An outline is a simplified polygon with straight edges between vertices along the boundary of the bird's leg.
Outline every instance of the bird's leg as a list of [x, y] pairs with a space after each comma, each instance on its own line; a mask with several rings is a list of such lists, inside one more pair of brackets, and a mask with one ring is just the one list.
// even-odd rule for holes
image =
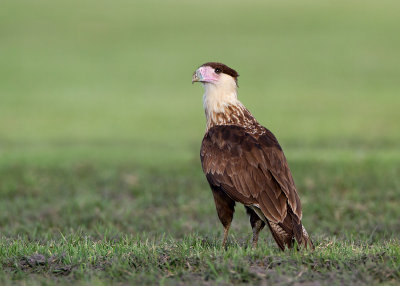
[[253, 232], [253, 234], [252, 247], [255, 248], [257, 247], [258, 239], [260, 231], [264, 228], [265, 224], [266, 223], [262, 220], [260, 218], [254, 210], [249, 207], [246, 206], [246, 210], [248, 214], [250, 217], [250, 221]]
[[230, 223], [225, 226], [224, 224], [224, 235], [222, 245], [223, 248], [225, 248], [227, 239], [230, 226]]
[[259, 218], [252, 226], [253, 231], [253, 235], [252, 248], [256, 248], [257, 246], [259, 234], [261, 230], [262, 230], [265, 225], [265, 223], [260, 219]]
[[235, 202], [220, 189], [212, 186], [212, 189], [215, 203], [218, 216], [224, 228], [224, 236], [222, 246], [225, 247], [228, 235], [229, 230], [233, 217], [234, 212]]

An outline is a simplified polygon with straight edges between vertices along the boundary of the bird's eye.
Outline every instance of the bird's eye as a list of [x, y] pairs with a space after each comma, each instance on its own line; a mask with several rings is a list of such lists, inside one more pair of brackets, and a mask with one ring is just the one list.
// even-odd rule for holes
[[220, 72], [221, 74], [221, 69], [220, 68], [216, 68], [215, 71], [215, 73], [219, 74]]

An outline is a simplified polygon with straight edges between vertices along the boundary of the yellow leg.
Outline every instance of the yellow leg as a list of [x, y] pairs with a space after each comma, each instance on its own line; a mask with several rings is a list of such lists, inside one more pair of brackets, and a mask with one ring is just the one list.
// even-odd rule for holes
[[261, 230], [264, 226], [265, 224], [260, 220], [259, 220], [255, 222], [253, 226], [253, 235], [252, 248], [256, 248], [257, 246], [259, 234]]
[[225, 227], [224, 228], [224, 235], [222, 245], [225, 249], [225, 247], [227, 239], [230, 226], [230, 224], [229, 224]]

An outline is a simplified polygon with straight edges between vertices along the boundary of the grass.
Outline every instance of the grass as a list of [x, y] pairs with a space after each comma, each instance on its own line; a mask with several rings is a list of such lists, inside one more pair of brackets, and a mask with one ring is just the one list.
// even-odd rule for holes
[[[80, 280], [85, 283], [101, 282], [108, 283], [115, 279], [153, 284], [157, 282], [161, 284], [184, 283], [199, 284], [203, 282], [241, 283], [266, 281], [274, 283], [283, 283], [288, 284], [296, 282], [334, 280], [336, 284], [357, 282], [356, 283], [386, 282], [399, 277], [398, 262], [400, 258], [400, 251], [397, 243], [389, 242], [379, 245], [345, 243], [336, 241], [322, 244], [317, 248], [316, 253], [302, 252], [283, 253], [264, 245], [255, 250], [236, 242], [229, 246], [227, 250], [221, 250], [220, 244], [214, 240], [199, 239], [197, 235], [187, 237], [180, 241], [163, 237], [150, 241], [139, 236], [127, 236], [116, 239], [103, 238], [99, 242], [81, 234], [76, 234], [59, 241], [36, 242], [26, 246], [26, 241], [22, 240], [13, 241], [7, 247], [11, 256], [20, 257], [6, 262], [6, 269], [12, 272], [13, 278], [19, 278], [40, 273], [39, 280], [43, 280], [42, 276], [60, 281], [66, 276], [71, 280]], [[22, 252], [21, 245], [26, 247]], [[41, 255], [36, 253], [46, 253]]]
[[[308, 283], [335, 285], [350, 284], [398, 284], [400, 280], [399, 208], [400, 194], [399, 111], [400, 73], [397, 1], [338, 1], [331, 3], [316, 1], [252, 1], [244, 3], [237, 1], [73, 1], [63, 2], [5, 0], [0, 12], [0, 284], [41, 285], [64, 284], [100, 285], [117, 284], [279, 284], [288, 285]], [[190, 85], [191, 74], [198, 65], [211, 60], [221, 61], [239, 70], [239, 97], [260, 121], [275, 133], [284, 149], [303, 203], [304, 223], [316, 243], [316, 251], [279, 252], [267, 231], [262, 232], [258, 249], [249, 248], [251, 229], [243, 207], [237, 206], [227, 250], [221, 248], [222, 228], [217, 218], [211, 194], [200, 167], [199, 148], [204, 131], [204, 118], [201, 102], [202, 88]]]
[[267, 231], [262, 232], [259, 247], [253, 251], [250, 247], [251, 231], [244, 209], [238, 205], [232, 228], [228, 249], [224, 250], [221, 245], [222, 228], [216, 216], [210, 193], [198, 165], [191, 165], [166, 171], [145, 170], [129, 165], [80, 164], [60, 167], [52, 165], [27, 168], [24, 164], [1, 168], [1, 186], [2, 194], [0, 223], [2, 230], [0, 249], [1, 276], [4, 283], [9, 279], [24, 281], [28, 278], [39, 284], [45, 281], [84, 283], [103, 285], [115, 281], [144, 284], [189, 282], [204, 283], [258, 283], [262, 281], [285, 284], [312, 281], [331, 284], [351, 283], [366, 284], [383, 282], [396, 284], [400, 278], [400, 249], [397, 234], [400, 230], [398, 201], [399, 169], [397, 162], [364, 159], [350, 162], [309, 162], [300, 160], [293, 162], [292, 168], [304, 204], [304, 223], [312, 234], [317, 246], [314, 252], [305, 251], [280, 253]]

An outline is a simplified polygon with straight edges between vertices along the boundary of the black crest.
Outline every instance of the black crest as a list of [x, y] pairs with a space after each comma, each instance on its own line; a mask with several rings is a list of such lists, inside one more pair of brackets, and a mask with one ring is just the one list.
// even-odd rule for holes
[[202, 67], [207, 66], [208, 66], [214, 69], [214, 70], [219, 69], [220, 71], [221, 72], [231, 76], [237, 81], [237, 78], [239, 75], [235, 70], [229, 67], [224, 64], [216, 62], [208, 62], [204, 64], [203, 63]]

